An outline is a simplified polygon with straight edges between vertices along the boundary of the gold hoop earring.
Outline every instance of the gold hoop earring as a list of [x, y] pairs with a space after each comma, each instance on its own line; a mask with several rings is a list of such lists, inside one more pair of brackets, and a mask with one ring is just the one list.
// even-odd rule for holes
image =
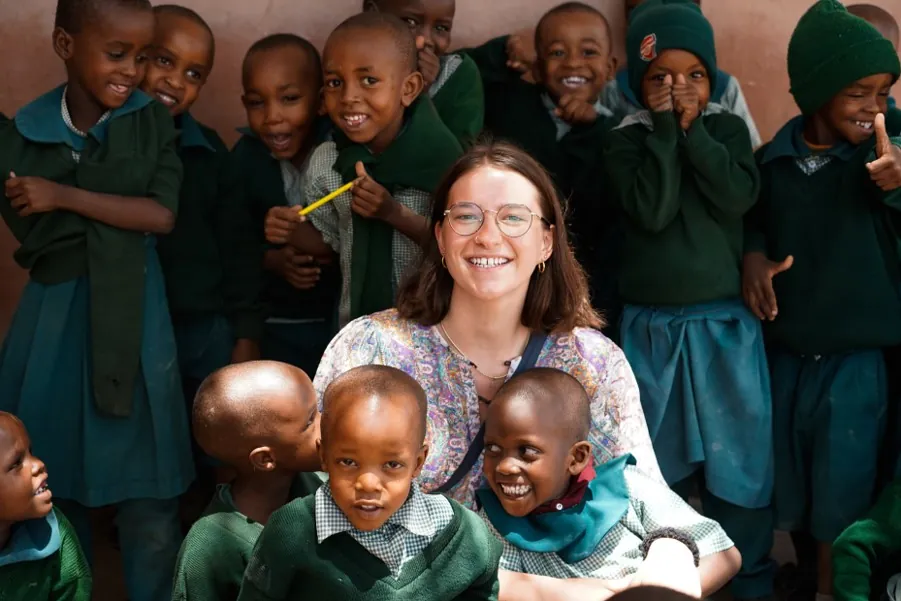
[[441, 263], [443, 268], [447, 269], [446, 260], [444, 255], [442, 255], [441, 258]]
[[541, 261], [538, 265], [538, 272], [540, 273], [544, 273], [546, 268], [546, 266], [545, 261]]

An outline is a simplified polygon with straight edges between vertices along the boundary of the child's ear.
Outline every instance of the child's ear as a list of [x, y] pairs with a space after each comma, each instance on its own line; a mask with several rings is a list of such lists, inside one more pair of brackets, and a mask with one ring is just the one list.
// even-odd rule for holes
[[70, 34], [60, 27], [56, 27], [52, 33], [52, 43], [55, 53], [64, 61], [68, 60], [72, 57], [73, 53], [74, 40]]
[[419, 476], [423, 467], [429, 451], [429, 444], [423, 444], [417, 456], [417, 461], [413, 476], [415, 479]]
[[317, 453], [319, 457], [320, 463], [320, 468], [323, 472], [327, 472], [327, 467], [323, 447], [321, 442], [321, 438], [317, 438], [316, 442], [315, 442]]
[[611, 81], [615, 78], [617, 70], [618, 65], [618, 61], [616, 57], [611, 54], [609, 58], [608, 64], [608, 68], [606, 81]]
[[379, 12], [378, 6], [374, 0], [365, 0], [363, 4], [363, 12]]
[[255, 449], [250, 452], [249, 457], [251, 464], [256, 471], [273, 471], [276, 467], [276, 458], [271, 448], [267, 446], [263, 446]]
[[570, 464], [568, 470], [572, 476], [577, 476], [588, 467], [592, 454], [591, 444], [586, 441], [579, 441], [570, 449]]
[[421, 73], [417, 71], [412, 73], [404, 80], [402, 90], [402, 103], [405, 108], [410, 107], [417, 98], [422, 93], [424, 86], [424, 81]]

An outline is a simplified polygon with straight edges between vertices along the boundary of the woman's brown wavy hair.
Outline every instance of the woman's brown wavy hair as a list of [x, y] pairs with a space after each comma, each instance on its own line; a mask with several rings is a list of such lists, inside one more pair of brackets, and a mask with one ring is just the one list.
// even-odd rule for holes
[[451, 168], [433, 195], [429, 239], [418, 269], [405, 280], [399, 291], [397, 306], [400, 316], [425, 325], [436, 325], [448, 314], [454, 281], [449, 272], [442, 265], [442, 258], [434, 232], [434, 225], [443, 221], [451, 187], [464, 175], [480, 167], [487, 166], [514, 172], [526, 178], [537, 189], [542, 214], [553, 226], [553, 251], [544, 273], [534, 272], [528, 290], [521, 318], [522, 324], [535, 331], [552, 332], [568, 332], [577, 327], [601, 328], [605, 322], [591, 306], [586, 275], [574, 256], [568, 238], [562, 204], [553, 182], [542, 166], [524, 151], [509, 143], [488, 140], [482, 141], [469, 149]]

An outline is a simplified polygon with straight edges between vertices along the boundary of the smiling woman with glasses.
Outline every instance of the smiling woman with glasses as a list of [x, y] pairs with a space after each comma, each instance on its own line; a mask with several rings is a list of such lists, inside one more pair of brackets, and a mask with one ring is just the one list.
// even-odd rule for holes
[[[441, 492], [472, 508], [482, 477], [481, 415], [501, 385], [516, 372], [535, 366], [558, 368], [576, 376], [591, 396], [592, 427], [589, 437], [597, 464], [629, 452], [638, 459], [638, 467], [656, 478], [661, 478], [640, 404], [636, 382], [621, 350], [597, 330], [604, 324], [590, 303], [586, 278], [571, 250], [559, 197], [547, 173], [523, 151], [506, 143], [485, 143], [470, 149], [451, 169], [434, 194], [431, 218], [431, 234], [421, 264], [400, 289], [397, 309], [357, 319], [338, 334], [324, 354], [314, 384], [320, 397], [331, 381], [349, 369], [370, 363], [394, 366], [413, 376], [427, 392], [430, 451], [418, 482], [426, 492]], [[552, 588], [575, 599], [597, 594], [590, 584], [502, 572], [500, 601], [518, 598], [519, 586]]]

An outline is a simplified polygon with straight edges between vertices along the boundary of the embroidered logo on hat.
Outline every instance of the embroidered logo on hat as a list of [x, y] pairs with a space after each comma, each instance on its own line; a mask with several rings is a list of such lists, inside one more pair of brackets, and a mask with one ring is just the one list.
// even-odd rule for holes
[[643, 61], [648, 62], [652, 61], [657, 57], [656, 46], [657, 39], [656, 34], [652, 33], [644, 37], [640, 45], [640, 57]]

